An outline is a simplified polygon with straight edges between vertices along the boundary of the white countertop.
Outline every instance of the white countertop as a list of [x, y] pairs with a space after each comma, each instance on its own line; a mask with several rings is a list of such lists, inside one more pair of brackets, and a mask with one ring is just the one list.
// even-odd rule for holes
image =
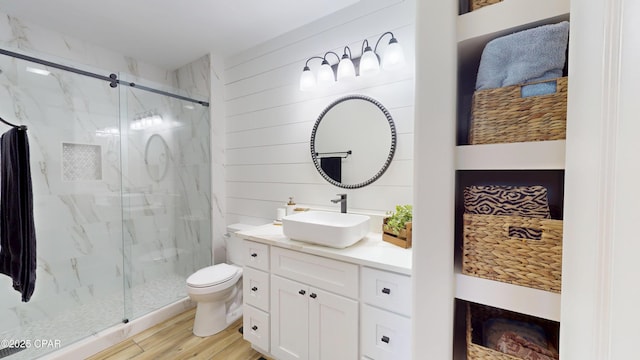
[[380, 233], [371, 232], [364, 238], [350, 247], [339, 249], [292, 240], [282, 234], [282, 226], [268, 224], [248, 230], [237, 232], [238, 236], [245, 239], [311, 254], [375, 268], [411, 275], [412, 261], [412, 250], [399, 247], [383, 241]]

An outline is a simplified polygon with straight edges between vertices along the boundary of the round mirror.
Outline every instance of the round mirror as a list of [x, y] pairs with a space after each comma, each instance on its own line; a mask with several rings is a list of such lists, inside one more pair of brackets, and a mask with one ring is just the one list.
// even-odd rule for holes
[[158, 182], [164, 178], [168, 169], [169, 149], [164, 139], [158, 134], [153, 134], [148, 140], [146, 144], [144, 161], [146, 166], [147, 172], [151, 179]]
[[339, 99], [332, 103], [321, 113], [314, 126], [311, 136], [311, 155], [316, 168], [325, 180], [336, 186], [343, 188], [359, 188], [370, 184], [377, 180], [387, 169], [394, 155], [396, 146], [396, 132], [393, 120], [387, 109], [377, 101], [367, 96], [351, 95]]

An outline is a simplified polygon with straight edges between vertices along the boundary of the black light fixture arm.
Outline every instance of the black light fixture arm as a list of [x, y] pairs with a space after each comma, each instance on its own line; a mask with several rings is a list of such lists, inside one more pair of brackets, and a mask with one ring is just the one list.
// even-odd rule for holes
[[392, 32], [386, 32], [382, 34], [377, 41], [376, 44], [374, 48], [374, 52], [377, 53], [377, 48], [380, 42], [385, 35], [390, 34], [392, 39], [391, 38], [390, 43], [395, 41], [396, 42], [398, 41], [394, 39], [396, 38], [395, 37]]
[[[368, 47], [370, 50], [370, 47], [367, 39], [365, 39], [362, 44], [361, 49], [361, 55], [364, 54], [365, 51]], [[366, 48], [365, 46], [366, 43]]]
[[[343, 55], [342, 58], [344, 59], [348, 58], [350, 59], [354, 58], [352, 56], [351, 48], [350, 50], [349, 46], [345, 46], [343, 51]], [[347, 49], [349, 54], [347, 56]]]
[[338, 54], [332, 51], [327, 51], [329, 52], [326, 52], [324, 56], [324, 60], [328, 62], [326, 59], [327, 57], [327, 55], [332, 54], [338, 59], [338, 63], [340, 62], [341, 58]]
[[324, 58], [319, 56], [314, 56], [310, 58], [306, 61], [305, 66], [305, 70], [309, 68], [308, 65], [309, 62], [314, 59], [319, 59], [324, 61]]

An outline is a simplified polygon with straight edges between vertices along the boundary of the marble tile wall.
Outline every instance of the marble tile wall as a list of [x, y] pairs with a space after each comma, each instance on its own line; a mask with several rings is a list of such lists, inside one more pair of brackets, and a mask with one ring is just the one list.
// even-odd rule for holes
[[[126, 108], [127, 118], [136, 120], [142, 114], [156, 114], [162, 120], [144, 129], [134, 129], [130, 126], [124, 126], [122, 130], [127, 140], [126, 150], [123, 154], [123, 189], [126, 195], [124, 199], [125, 239], [125, 254], [132, 255], [125, 263], [126, 288], [134, 288], [140, 284], [178, 274], [185, 278], [196, 270], [211, 263], [210, 185], [209, 114], [207, 107], [150, 93], [133, 88], [126, 88], [122, 103]], [[148, 143], [153, 139], [166, 143], [166, 161], [167, 171], [161, 171], [165, 176], [152, 178], [144, 165], [154, 157], [149, 152]], [[136, 306], [137, 298], [130, 298], [133, 303], [132, 317], [143, 315]]]
[[[73, 337], [65, 338], [63, 345], [120, 322], [124, 316], [139, 316], [187, 294], [174, 291], [153, 292], [152, 307], [139, 289], [147, 287], [162, 289], [159, 279], [173, 279], [167, 287], [173, 289], [176, 277], [185, 278], [195, 270], [211, 263], [210, 117], [208, 108], [129, 88], [110, 88], [108, 83], [53, 69], [48, 77], [26, 72], [27, 66], [39, 66], [0, 55], [0, 117], [29, 126], [36, 229], [38, 240], [38, 264], [36, 289], [30, 303], [21, 303], [18, 293], [11, 289], [11, 279], [0, 275], [0, 298], [0, 338], [23, 336], [53, 337], [54, 333], [33, 333], [40, 323], [47, 323], [46, 328], [56, 328], [56, 318], [95, 319], [74, 325]], [[182, 94], [206, 100], [210, 97], [209, 56], [205, 56], [177, 70], [165, 70], [67, 36], [55, 33], [0, 12], [0, 47], [102, 74], [113, 72], [142, 84], [167, 90], [180, 86]], [[103, 177], [99, 180], [65, 181], [62, 172], [62, 143], [100, 146]], [[153, 133], [163, 136], [169, 150], [167, 175], [158, 181], [151, 179], [144, 165], [145, 145]], [[99, 316], [76, 316], [73, 312], [83, 308], [84, 313], [101, 299], [126, 299], [126, 313], [117, 311]], [[163, 123], [158, 126], [134, 131], [129, 126], [134, 117], [147, 110], [162, 113]], [[166, 294], [167, 298], [159, 302], [157, 294]], [[128, 122], [118, 123], [122, 115]], [[124, 304], [112, 308], [123, 309]]]
[[[16, 335], [37, 321], [61, 315], [107, 294], [122, 293], [122, 216], [120, 194], [121, 185], [120, 156], [120, 139], [116, 136], [96, 136], [98, 129], [118, 127], [118, 91], [109, 88], [109, 84], [67, 72], [52, 70], [48, 77], [25, 71], [29, 63], [3, 56], [0, 59], [0, 112], [5, 119], [28, 126], [38, 257], [36, 288], [30, 303], [21, 303], [17, 292], [11, 291], [10, 280], [7, 276], [0, 277], [0, 287], [7, 291], [0, 291], [0, 316], [3, 320], [0, 324], [0, 332]], [[102, 180], [85, 180], [65, 181], [62, 172], [63, 143], [98, 145], [102, 150]], [[119, 320], [115, 315], [109, 323], [94, 324], [99, 330]]]

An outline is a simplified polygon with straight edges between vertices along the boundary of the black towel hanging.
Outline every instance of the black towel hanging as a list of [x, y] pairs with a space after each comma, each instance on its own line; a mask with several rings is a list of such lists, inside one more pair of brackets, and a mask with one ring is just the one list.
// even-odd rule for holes
[[13, 288], [20, 293], [23, 302], [29, 301], [35, 289], [37, 263], [36, 246], [36, 237], [33, 210], [33, 197], [29, 158], [29, 147], [27, 132], [18, 127], [14, 127], [0, 136], [0, 273], [9, 276], [13, 282]]
[[27, 130], [27, 126], [25, 125], [16, 125], [9, 122], [5, 120], [1, 117], [0, 118], [0, 122], [4, 123], [5, 124], [18, 129], [19, 130]]

